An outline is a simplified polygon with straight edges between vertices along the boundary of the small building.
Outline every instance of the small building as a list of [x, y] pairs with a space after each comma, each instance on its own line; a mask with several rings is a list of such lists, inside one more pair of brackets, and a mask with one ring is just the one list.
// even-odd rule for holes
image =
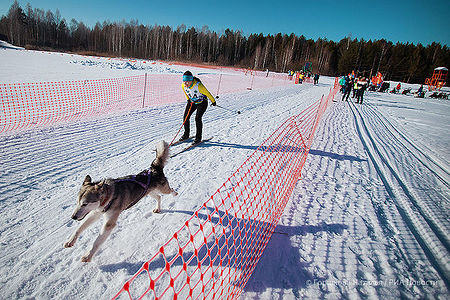
[[446, 80], [448, 73], [448, 69], [445, 67], [439, 67], [435, 69], [431, 78], [426, 78], [425, 83], [427, 86], [428, 84], [428, 90], [430, 91], [435, 90], [439, 90], [446, 84]]

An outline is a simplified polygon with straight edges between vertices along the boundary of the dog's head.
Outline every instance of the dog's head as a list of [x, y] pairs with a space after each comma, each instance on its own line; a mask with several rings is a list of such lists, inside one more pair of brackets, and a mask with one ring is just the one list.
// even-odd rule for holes
[[103, 182], [92, 183], [91, 176], [87, 175], [78, 194], [77, 205], [72, 215], [72, 219], [80, 221], [90, 212], [95, 210], [99, 208], [108, 197], [108, 186]]

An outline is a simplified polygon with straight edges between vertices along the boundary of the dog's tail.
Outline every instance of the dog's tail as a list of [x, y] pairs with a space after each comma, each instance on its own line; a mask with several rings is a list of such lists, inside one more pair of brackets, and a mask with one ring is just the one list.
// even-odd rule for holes
[[155, 168], [155, 167], [164, 168], [165, 165], [169, 157], [169, 147], [167, 143], [163, 140], [159, 142], [156, 147], [156, 157], [151, 166]]

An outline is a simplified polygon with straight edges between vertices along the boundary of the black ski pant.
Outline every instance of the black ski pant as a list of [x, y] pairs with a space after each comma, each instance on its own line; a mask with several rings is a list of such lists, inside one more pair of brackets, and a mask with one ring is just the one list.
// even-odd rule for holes
[[358, 103], [362, 104], [363, 100], [364, 90], [358, 90], [357, 95], [357, 103]]
[[185, 109], [184, 116], [185, 123], [184, 124], [184, 135], [182, 136], [189, 137], [190, 133], [190, 118], [194, 111], [197, 111], [195, 118], [196, 124], [196, 135], [195, 139], [197, 140], [201, 140], [202, 138], [202, 128], [203, 126], [202, 121], [202, 117], [206, 110], [208, 106], [208, 102], [206, 99], [201, 102], [197, 104], [193, 103], [191, 108], [191, 103], [188, 102]]
[[342, 99], [342, 101], [348, 101], [349, 95], [350, 97], [351, 89], [344, 89], [344, 93]]

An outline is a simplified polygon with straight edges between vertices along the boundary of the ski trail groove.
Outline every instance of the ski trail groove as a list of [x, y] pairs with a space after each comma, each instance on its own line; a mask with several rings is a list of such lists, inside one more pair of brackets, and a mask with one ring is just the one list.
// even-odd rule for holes
[[[413, 178], [408, 181], [408, 174], [401, 174], [401, 168], [391, 165], [387, 165], [406, 195], [417, 210], [428, 223], [447, 250], [450, 251], [450, 245], [449, 238], [446, 233], [450, 230], [446, 221], [449, 218], [447, 214], [434, 205], [434, 201], [427, 201], [427, 199], [423, 199], [408, 182], [411, 182]], [[394, 154], [401, 152], [401, 158], [408, 158], [407, 164], [417, 166], [422, 165], [428, 169], [429, 171], [440, 179], [442, 178], [431, 169], [429, 165], [420, 158], [406, 145], [407, 143], [397, 138], [391, 128], [389, 127], [378, 117], [379, 115], [373, 108], [365, 116], [374, 124], [378, 124], [372, 128], [384, 128], [383, 133], [384, 134], [383, 138], [378, 138], [377, 141], [380, 144], [385, 141], [389, 141], [390, 146], [385, 144], [385, 152], [389, 149], [395, 148]], [[414, 170], [416, 177], [421, 178], [423, 173]], [[368, 112], [363, 106], [360, 111]], [[429, 190], [428, 194], [432, 194], [433, 190]], [[413, 159], [408, 157], [408, 154], [412, 155]], [[436, 199], [441, 198], [440, 195], [435, 197]], [[372, 137], [377, 136], [375, 132]], [[383, 159], [386, 161], [393, 161], [391, 160]], [[365, 126], [366, 130], [369, 127]], [[413, 170], [411, 167], [409, 170]], [[429, 183], [431, 186], [433, 183]]]
[[[426, 167], [448, 188], [450, 188], [450, 173], [446, 167], [444, 166], [442, 162], [438, 162], [438, 158], [433, 158], [431, 154], [425, 152], [419, 147], [404, 133], [400, 131], [393, 125], [391, 121], [381, 114], [377, 112], [373, 105], [370, 104], [364, 107], [366, 112], [371, 114], [373, 117], [379, 119], [378, 123], [382, 125], [391, 135], [395, 140], [408, 150], [410, 154], [414, 156], [418, 160]], [[419, 157], [422, 156], [423, 158]]]
[[[399, 175], [389, 163], [385, 156], [379, 148], [368, 128], [364, 117], [360, 109], [353, 104], [349, 104], [353, 114], [357, 131], [366, 150], [376, 170], [385, 186], [386, 190], [392, 198], [401, 216], [429, 259], [433, 266], [439, 273], [448, 288], [450, 285], [450, 263], [448, 254], [449, 250], [448, 239], [436, 221], [425, 214], [408, 188]], [[430, 237], [430, 232], [435, 234]], [[395, 183], [393, 179], [398, 182]]]

